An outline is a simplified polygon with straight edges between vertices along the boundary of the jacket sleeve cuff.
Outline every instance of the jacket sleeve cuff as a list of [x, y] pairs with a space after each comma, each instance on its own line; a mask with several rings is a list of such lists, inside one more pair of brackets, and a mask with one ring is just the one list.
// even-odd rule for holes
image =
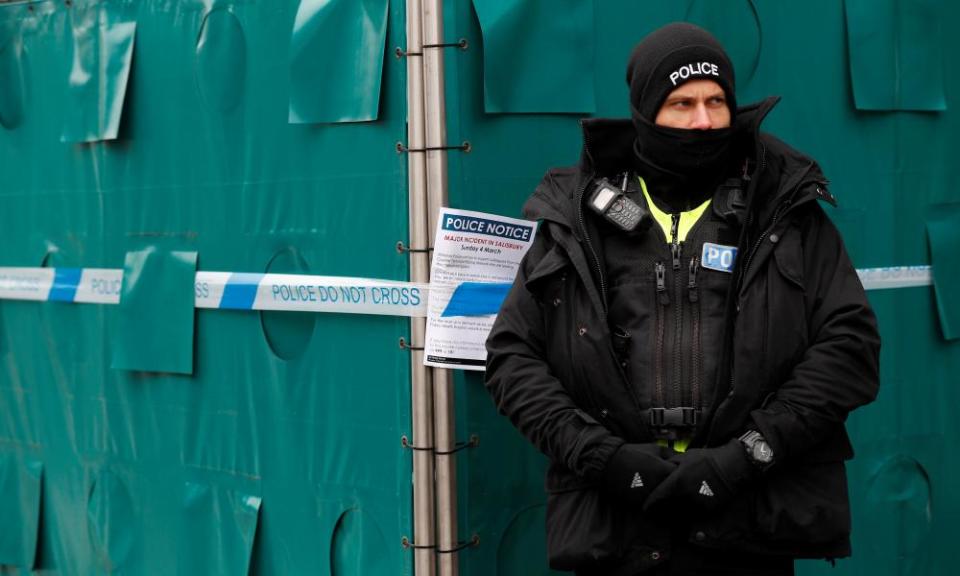
[[[777, 417], [771, 415], [769, 409], [759, 409], [753, 411], [750, 416], [751, 425], [747, 428], [758, 431], [770, 447], [773, 453], [774, 463], [781, 464], [788, 459], [787, 448], [781, 438], [776, 427], [769, 421]], [[781, 419], [787, 418], [787, 415], [782, 415]]]
[[609, 435], [598, 443], [590, 447], [590, 453], [581, 459], [581, 469], [579, 472], [581, 476], [590, 481], [599, 481], [609, 462], [624, 443], [624, 439], [611, 435]]

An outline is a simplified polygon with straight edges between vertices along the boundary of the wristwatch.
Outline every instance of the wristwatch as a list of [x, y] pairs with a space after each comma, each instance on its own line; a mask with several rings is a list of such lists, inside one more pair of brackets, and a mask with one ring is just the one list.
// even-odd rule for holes
[[747, 453], [748, 459], [756, 466], [761, 469], [765, 469], [774, 463], [774, 455], [773, 451], [760, 433], [754, 430], [750, 430], [740, 437], [739, 440], [743, 445]]

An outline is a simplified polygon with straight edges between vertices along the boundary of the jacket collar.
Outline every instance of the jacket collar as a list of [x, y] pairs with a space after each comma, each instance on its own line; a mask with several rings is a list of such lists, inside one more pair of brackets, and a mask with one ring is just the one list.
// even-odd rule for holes
[[[632, 168], [636, 164], [633, 155], [633, 146], [636, 135], [631, 119], [592, 118], [580, 120], [583, 139], [583, 147], [581, 152], [580, 165], [584, 171], [603, 175], [619, 173]], [[745, 144], [756, 144], [759, 140], [759, 128], [764, 119], [780, 101], [780, 97], [769, 97], [759, 102], [738, 108], [735, 123], [739, 136], [748, 140]]]
[[[789, 197], [795, 202], [805, 199], [804, 195], [815, 194], [825, 201], [835, 204], [835, 200], [826, 189], [826, 180], [815, 161], [759, 129], [765, 118], [780, 101], [780, 97], [769, 97], [759, 102], [739, 108], [736, 117], [736, 123], [741, 139], [740, 146], [748, 150], [752, 148], [754, 160], [751, 177], [755, 182], [753, 188], [760, 191], [751, 208], [758, 211], [758, 221], [764, 223], [780, 202]], [[633, 145], [636, 134], [630, 119], [591, 118], [581, 120], [583, 143], [579, 165], [575, 171], [566, 171], [562, 174], [551, 172], [524, 207], [524, 214], [529, 218], [555, 221], [571, 228], [577, 236], [576, 215], [576, 192], [585, 185], [585, 180], [600, 175], [614, 175], [630, 169], [634, 166]], [[821, 185], [804, 187], [800, 185], [813, 180]]]

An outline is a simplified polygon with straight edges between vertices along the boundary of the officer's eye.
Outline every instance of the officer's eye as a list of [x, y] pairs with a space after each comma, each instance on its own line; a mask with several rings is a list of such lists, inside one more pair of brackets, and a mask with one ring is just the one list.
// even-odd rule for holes
[[708, 99], [708, 104], [712, 106], [717, 106], [724, 105], [726, 102], [724, 96], [713, 96]]

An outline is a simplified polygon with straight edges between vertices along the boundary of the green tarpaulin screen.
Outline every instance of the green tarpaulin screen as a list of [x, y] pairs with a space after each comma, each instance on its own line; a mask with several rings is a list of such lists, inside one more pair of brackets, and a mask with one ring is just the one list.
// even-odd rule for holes
[[194, 326], [194, 282], [198, 253], [184, 250], [164, 250], [152, 245], [142, 250], [126, 252], [119, 314], [111, 366], [116, 369], [150, 372], [163, 372], [179, 374], [193, 374]]
[[943, 20], [942, 0], [845, 0], [850, 69], [856, 108], [862, 110], [887, 111], [899, 110], [942, 111], [947, 107], [944, 91], [944, 47], [941, 39]]
[[70, 144], [118, 139], [132, 63], [136, 33], [135, 6], [129, 1], [113, 1], [79, 0], [73, 4], [69, 20], [72, 36], [71, 68], [68, 78], [68, 101], [63, 110], [65, 116], [62, 141]]
[[[394, 317], [193, 310], [193, 271], [290, 272], [407, 280], [407, 257], [396, 252], [396, 242], [408, 239], [406, 159], [395, 151], [406, 135], [404, 61], [382, 58], [384, 47], [404, 45], [404, 3], [365, 2], [370, 20], [358, 21], [355, 1], [326, 3], [342, 12], [309, 53], [340, 62], [344, 77], [310, 80], [320, 101], [311, 111], [347, 116], [337, 105], [353, 105], [355, 62], [374, 70], [361, 113], [377, 122], [290, 125], [289, 50], [300, 4], [293, 1], [207, 1], [68, 2], [45, 0], [0, 4], [0, 266], [125, 269], [122, 306], [0, 301], [0, 564], [29, 567], [33, 550], [38, 574], [331, 574], [411, 574], [413, 554], [399, 544], [411, 533], [411, 456], [399, 440], [410, 433], [409, 352], [396, 346], [400, 336], [409, 339], [409, 321]], [[135, 23], [135, 39], [124, 98], [119, 97], [115, 64], [128, 58], [122, 23]], [[121, 119], [119, 139], [105, 140], [100, 119]], [[81, 145], [60, 142], [68, 123], [77, 140], [92, 140]], [[24, 462], [40, 462], [44, 481], [34, 480]], [[78, 48], [91, 55], [74, 62]], [[67, 88], [75, 80], [82, 97]]]
[[290, 85], [289, 122], [295, 124], [370, 121], [377, 120], [380, 100], [382, 68], [389, 0], [300, 0], [290, 42]]
[[960, 204], [932, 206], [932, 214], [927, 222], [927, 232], [930, 245], [931, 260], [933, 269], [937, 308], [943, 337], [948, 340], [960, 339]]
[[0, 453], [0, 516], [3, 520], [4, 529], [0, 531], [0, 565], [15, 566], [29, 570], [34, 569], [39, 529], [41, 502], [42, 466], [40, 462], [21, 459], [10, 453]]
[[484, 110], [489, 113], [593, 113], [596, 109], [594, 90], [594, 24], [592, 0], [472, 0], [482, 31], [484, 62]]

